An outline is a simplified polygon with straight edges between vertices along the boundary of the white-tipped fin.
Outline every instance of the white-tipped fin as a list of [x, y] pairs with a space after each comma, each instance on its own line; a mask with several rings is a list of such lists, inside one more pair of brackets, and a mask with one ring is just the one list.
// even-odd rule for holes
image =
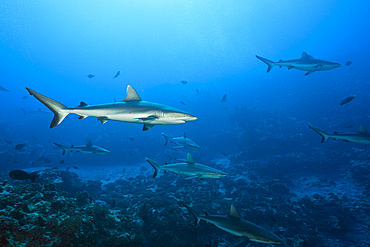
[[128, 85], [127, 90], [127, 94], [126, 98], [121, 102], [132, 101], [141, 101], [141, 99], [135, 89], [130, 85]]

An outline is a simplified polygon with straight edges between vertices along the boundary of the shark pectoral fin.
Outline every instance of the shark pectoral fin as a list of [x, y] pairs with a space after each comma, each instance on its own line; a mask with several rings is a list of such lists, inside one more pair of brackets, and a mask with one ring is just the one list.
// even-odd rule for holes
[[314, 72], [316, 71], [309, 71], [304, 75], [306, 76], [313, 73]]
[[97, 118], [99, 122], [100, 120], [102, 124], [105, 124], [108, 120], [108, 118], [106, 117], [99, 117]]
[[84, 116], [80, 115], [78, 119], [81, 120], [87, 117], [88, 116]]
[[153, 124], [144, 124], [143, 127], [143, 131], [145, 131], [150, 129], [155, 125]]
[[293, 66], [288, 66], [288, 70], [289, 70], [295, 67]]
[[159, 117], [153, 116], [150, 116], [141, 118], [134, 118], [137, 119], [144, 121], [149, 121], [157, 119]]
[[201, 175], [198, 175], [194, 176], [185, 178], [185, 180], [193, 179], [197, 178], [201, 178]]
[[229, 247], [235, 247], [244, 242], [248, 240], [246, 237], [241, 237], [239, 238], [230, 244]]

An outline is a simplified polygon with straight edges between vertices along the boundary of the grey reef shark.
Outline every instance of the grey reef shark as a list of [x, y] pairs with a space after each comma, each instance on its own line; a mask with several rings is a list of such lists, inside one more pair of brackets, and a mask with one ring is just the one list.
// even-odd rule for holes
[[197, 226], [201, 220], [203, 220], [214, 225], [219, 228], [240, 238], [233, 242], [228, 246], [234, 247], [248, 240], [262, 243], [275, 244], [284, 244], [283, 240], [276, 235], [261, 227], [255, 224], [245, 220], [240, 217], [233, 205], [231, 205], [230, 212], [229, 216], [212, 215], [204, 214], [206, 215], [201, 215], [191, 207], [182, 202], [183, 206], [187, 208], [190, 213], [195, 217], [195, 225]]
[[166, 141], [164, 145], [167, 145], [169, 141], [172, 143], [176, 143], [174, 144], [178, 145], [173, 147], [174, 149], [183, 148], [194, 150], [200, 149], [200, 147], [194, 142], [188, 138], [187, 139], [186, 134], [184, 131], [184, 135], [180, 137], [173, 137], [171, 138], [166, 135], [167, 134], [161, 133], [165, 139]]
[[323, 143], [329, 138], [340, 139], [347, 142], [352, 142], [361, 144], [365, 144], [369, 145], [370, 143], [370, 134], [363, 125], [361, 125], [358, 132], [354, 133], [342, 134], [335, 132], [333, 134], [329, 134], [323, 131], [309, 125], [309, 128], [313, 130], [322, 136], [321, 143]]
[[296, 69], [305, 71], [309, 71], [304, 75], [308, 75], [311, 74], [316, 71], [321, 71], [330, 70], [342, 66], [338, 63], [326, 61], [327, 60], [316, 59], [309, 55], [305, 52], [304, 53], [303, 51], [301, 59], [285, 60], [287, 61], [279, 60], [278, 62], [274, 62], [265, 58], [256, 55], [256, 57], [268, 65], [268, 67], [267, 72], [268, 72], [276, 65], [280, 67], [280, 68], [284, 66], [288, 68], [289, 70], [292, 69]]
[[28, 92], [41, 102], [54, 113], [54, 117], [49, 128], [53, 128], [60, 124], [67, 115], [71, 113], [79, 115], [79, 119], [83, 119], [90, 116], [95, 117], [103, 124], [110, 120], [123, 122], [143, 124], [143, 131], [150, 129], [155, 125], [169, 125], [182, 124], [188, 122], [197, 120], [198, 118], [184, 111], [168, 106], [150, 102], [142, 101], [136, 91], [132, 86], [128, 85], [127, 90], [127, 96], [123, 101], [111, 103], [95, 105], [89, 105], [82, 101], [78, 107], [68, 107], [31, 89], [27, 88]]
[[29, 114], [37, 115], [42, 116], [48, 116], [52, 114], [51, 112], [47, 111], [45, 111], [40, 108], [36, 111], [31, 110], [29, 111], [28, 111], [22, 108], [20, 108], [24, 113], [24, 115]]
[[228, 176], [228, 174], [221, 171], [217, 169], [201, 164], [195, 162], [189, 152], [187, 155], [187, 160], [181, 163], [169, 164], [164, 166], [160, 166], [154, 161], [148, 158], [145, 158], [146, 161], [150, 163], [155, 170], [153, 177], [154, 179], [162, 169], [166, 172], [171, 172], [176, 174], [188, 176], [189, 177], [185, 179], [192, 179], [197, 178], [201, 179], [214, 178], [218, 178]]
[[63, 145], [55, 143], [54, 144], [59, 147], [63, 150], [62, 155], [63, 155], [67, 152], [65, 151], [69, 151], [74, 152], [72, 151], [79, 152], [89, 154], [95, 154], [100, 155], [109, 153], [111, 152], [101, 147], [96, 146], [92, 144], [91, 140], [90, 139], [86, 145], [79, 146], [75, 146], [67, 147]]

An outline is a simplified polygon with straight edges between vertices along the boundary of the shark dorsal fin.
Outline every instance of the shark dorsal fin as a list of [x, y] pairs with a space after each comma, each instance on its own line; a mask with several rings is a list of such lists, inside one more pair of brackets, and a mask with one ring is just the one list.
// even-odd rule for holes
[[231, 205], [230, 211], [230, 215], [229, 213], [228, 217], [233, 217], [240, 218], [240, 217], [237, 211], [233, 205]]
[[85, 145], [88, 147], [92, 147], [92, 143], [91, 140], [88, 140], [87, 144]]
[[360, 125], [359, 131], [357, 132], [365, 134], [370, 134], [363, 125]]
[[132, 86], [128, 85], [127, 88], [127, 94], [126, 98], [121, 102], [132, 101], [141, 101], [141, 99], [134, 88]]
[[79, 106], [77, 107], [83, 107], [88, 105], [85, 103], [85, 102], [81, 101]]
[[301, 59], [313, 59], [313, 57], [312, 56], [307, 54], [308, 53], [304, 52], [303, 51]]
[[183, 138], [186, 139], [186, 132], [184, 130], [184, 133]]
[[187, 158], [186, 162], [189, 164], [194, 164], [195, 162], [193, 158], [190, 153], [187, 154]]

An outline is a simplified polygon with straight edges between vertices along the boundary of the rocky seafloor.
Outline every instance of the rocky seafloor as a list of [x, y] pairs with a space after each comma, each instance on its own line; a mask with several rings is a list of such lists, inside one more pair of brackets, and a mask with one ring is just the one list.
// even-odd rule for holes
[[[0, 175], [0, 246], [188, 246], [225, 246], [234, 241], [237, 237], [203, 222], [198, 226], [194, 226], [194, 218], [179, 202], [184, 201], [198, 211], [211, 214], [228, 215], [231, 203], [235, 206], [242, 218], [257, 224], [276, 234], [285, 241], [285, 246], [370, 246], [369, 230], [370, 222], [369, 198], [370, 184], [368, 178], [370, 171], [368, 162], [352, 162], [346, 173], [336, 180], [318, 176], [306, 176], [270, 178], [261, 178], [257, 172], [245, 171], [241, 165], [228, 166], [228, 173], [235, 175], [215, 180], [185, 180], [185, 177], [167, 173], [153, 179], [152, 175], [153, 171], [145, 166], [137, 168], [139, 172], [134, 176], [124, 176], [120, 179], [102, 182], [98, 180], [83, 180], [74, 172], [57, 169], [47, 169], [39, 172], [39, 177], [33, 182], [12, 180], [5, 174]], [[218, 162], [216, 168], [224, 168], [230, 162], [226, 159]], [[266, 246], [266, 244], [251, 242], [239, 246]]]

